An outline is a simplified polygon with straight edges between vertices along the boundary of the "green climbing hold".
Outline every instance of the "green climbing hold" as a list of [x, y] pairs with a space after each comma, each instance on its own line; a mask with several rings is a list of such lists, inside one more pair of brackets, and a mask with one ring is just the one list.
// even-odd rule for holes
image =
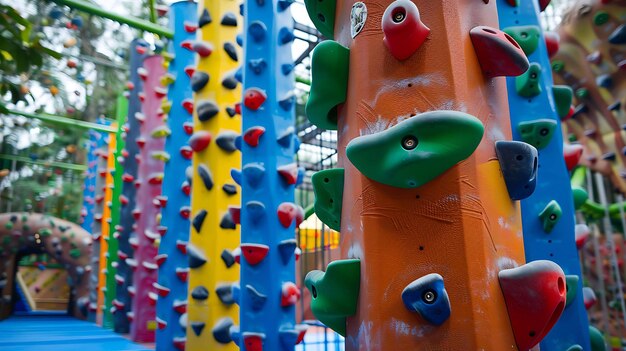
[[537, 49], [540, 39], [540, 30], [538, 26], [528, 25], [530, 26], [518, 26], [505, 28], [503, 31], [512, 37], [519, 45], [527, 56], [531, 55]]
[[593, 20], [595, 25], [599, 26], [602, 25], [606, 24], [609, 20], [610, 19], [610, 15], [605, 11], [598, 11], [594, 14], [594, 18]]
[[308, 14], [312, 22], [319, 31], [328, 39], [334, 39], [334, 30], [335, 18], [336, 0], [305, 0], [304, 2]]
[[40, 236], [45, 237], [47, 237], [51, 235], [52, 233], [51, 229], [45, 228], [39, 231]]
[[564, 68], [565, 67], [565, 63], [563, 61], [559, 60], [556, 60], [552, 62], [552, 67], [553, 71], [557, 73], [561, 72]]
[[349, 50], [336, 42], [328, 40], [321, 43], [314, 49], [312, 56], [312, 80], [309, 98], [306, 105], [305, 110], [308, 119], [315, 125], [324, 129], [333, 130], [337, 130], [337, 105], [342, 104], [346, 99], [348, 79], [349, 63]]
[[31, 229], [29, 225], [25, 224], [23, 224], [22, 229], [23, 232], [30, 232], [30, 228]]
[[575, 210], [576, 210], [580, 209], [582, 205], [586, 202], [588, 198], [588, 194], [586, 190], [580, 187], [576, 186], [572, 186], [572, 193], [574, 202], [574, 206]]
[[81, 256], [81, 252], [80, 250], [75, 248], [75, 249], [70, 250], [70, 256], [75, 259], [79, 258]]
[[555, 102], [556, 107], [556, 111], [560, 119], [562, 119], [568, 116], [573, 99], [573, 93], [572, 89], [568, 86], [562, 85], [554, 85], [553, 88], [553, 95]]
[[577, 138], [575, 134], [571, 133], [568, 136], [568, 138], [569, 142], [573, 143], [573, 142], [577, 141]]
[[569, 347], [566, 351], [583, 351], [583, 348], [579, 345], [575, 344], [577, 345], [573, 345]]
[[543, 211], [539, 214], [539, 218], [541, 221], [544, 232], [549, 233], [553, 230], [562, 215], [562, 210], [559, 204], [555, 200], [551, 200], [546, 206]]
[[28, 220], [28, 216], [24, 215], [23, 214], [21, 218], [22, 222], [26, 222]]
[[581, 99], [586, 98], [589, 96], [589, 92], [588, 89], [584, 88], [580, 88], [576, 90], [576, 96]]
[[530, 98], [539, 95], [542, 91], [540, 82], [541, 74], [541, 66], [536, 63], [531, 63], [530, 67], [526, 72], [519, 76], [515, 78], [516, 89], [517, 93], [521, 96]]
[[61, 238], [61, 242], [65, 243], [66, 242], [69, 240], [68, 237], [64, 236], [62, 237]]
[[9, 230], [13, 229], [13, 223], [11, 222], [6, 222], [5, 225], [5, 229]]
[[527, 143], [532, 145], [539, 150], [545, 148], [550, 143], [557, 125], [556, 121], [549, 119], [538, 119], [519, 123], [517, 128], [522, 140]]
[[50, 218], [49, 223], [51, 227], [51, 228], [55, 228], [55, 222], [51, 219]]
[[479, 144], [483, 136], [484, 130], [482, 122], [475, 117], [462, 112], [452, 111], [430, 111], [405, 120], [390, 128], [374, 134], [361, 136], [354, 139], [347, 146], [346, 155], [355, 167], [365, 176], [375, 181], [388, 185], [401, 188], [416, 188], [429, 182], [472, 154]]
[[354, 315], [356, 311], [360, 282], [360, 260], [356, 259], [345, 259], [331, 262], [327, 267], [326, 272], [315, 270], [308, 273], [305, 278], [305, 284], [311, 295], [311, 309], [317, 319], [341, 335], [346, 336], [346, 317]]
[[576, 296], [579, 279], [580, 278], [576, 275], [566, 275], [566, 306], [569, 306]]
[[339, 231], [341, 226], [342, 202], [343, 197], [344, 175], [344, 168], [334, 168], [320, 171], [314, 174], [311, 179], [315, 196], [314, 209], [318, 218], [332, 229]]
[[591, 344], [591, 351], [606, 351], [606, 347], [604, 338], [599, 330], [592, 326], [589, 327], [589, 332]]

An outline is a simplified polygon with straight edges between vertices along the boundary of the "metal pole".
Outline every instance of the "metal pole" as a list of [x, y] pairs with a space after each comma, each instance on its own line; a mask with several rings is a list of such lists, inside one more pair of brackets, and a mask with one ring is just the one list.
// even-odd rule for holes
[[15, 162], [21, 162], [39, 165], [47, 167], [58, 168], [76, 171], [85, 171], [88, 167], [85, 165], [74, 164], [61, 162], [51, 161], [39, 161], [33, 160], [27, 157], [15, 155], [0, 154], [0, 159], [6, 159], [12, 161], [13, 173], [15, 170]]
[[86, 129], [92, 129], [96, 131], [109, 132], [115, 132], [114, 128], [110, 126], [79, 120], [69, 118], [65, 117], [47, 114], [40, 114], [24, 112], [13, 110], [9, 110], [9, 114], [17, 115], [29, 118], [33, 118], [37, 119], [54, 124], [67, 126]]
[[145, 20], [125, 15], [115, 13], [107, 11], [95, 5], [82, 0], [51, 0], [58, 4], [63, 5], [94, 15], [109, 19], [127, 25], [131, 27], [149, 32], [168, 38], [173, 38], [173, 32], [167, 28], [158, 25]]

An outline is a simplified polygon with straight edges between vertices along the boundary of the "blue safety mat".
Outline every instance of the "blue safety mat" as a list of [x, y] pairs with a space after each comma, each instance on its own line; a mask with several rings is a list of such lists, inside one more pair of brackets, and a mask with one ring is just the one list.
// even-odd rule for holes
[[34, 316], [14, 316], [0, 323], [0, 351], [67, 351], [71, 350], [80, 351], [151, 351], [149, 348], [136, 344], [109, 330], [104, 329], [92, 323], [79, 320], [69, 316], [41, 315]]

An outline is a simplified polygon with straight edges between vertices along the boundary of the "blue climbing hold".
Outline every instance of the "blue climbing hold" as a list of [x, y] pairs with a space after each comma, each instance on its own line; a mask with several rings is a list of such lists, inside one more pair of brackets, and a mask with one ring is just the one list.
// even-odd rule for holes
[[263, 58], [259, 58], [257, 59], [253, 59], [249, 60], [248, 65], [248, 66], [253, 73], [257, 74], [257, 75], [262, 73], [263, 71], [267, 66], [267, 62]]
[[441, 275], [435, 273], [431, 273], [416, 280], [409, 284], [402, 292], [402, 299], [405, 306], [409, 311], [417, 312], [423, 319], [434, 325], [441, 325], [450, 317], [451, 311], [449, 298], [445, 288], [443, 279]]
[[531, 145], [523, 142], [515, 141], [497, 141], [495, 144], [496, 152], [500, 165], [509, 196], [513, 200], [519, 200], [527, 198], [534, 192], [537, 180], [538, 154], [537, 149]]
[[266, 210], [264, 204], [258, 201], [251, 201], [247, 202], [245, 206], [246, 206], [247, 213], [250, 219], [253, 223], [257, 223], [264, 215]]
[[265, 304], [267, 300], [267, 296], [263, 294], [256, 290], [253, 286], [249, 285], [246, 285], [246, 290], [248, 298], [250, 302], [250, 305], [253, 311], [258, 311], [262, 309]]
[[243, 175], [246, 180], [250, 186], [254, 188], [258, 187], [265, 173], [265, 169], [261, 163], [251, 163], [243, 166]]
[[267, 28], [265, 24], [259, 21], [253, 21], [248, 28], [248, 33], [251, 38], [256, 42], [261, 42], [265, 38], [267, 30]]
[[288, 239], [280, 242], [278, 246], [279, 252], [282, 260], [284, 264], [287, 264], [294, 255], [296, 247], [297, 247], [297, 243], [296, 239]]

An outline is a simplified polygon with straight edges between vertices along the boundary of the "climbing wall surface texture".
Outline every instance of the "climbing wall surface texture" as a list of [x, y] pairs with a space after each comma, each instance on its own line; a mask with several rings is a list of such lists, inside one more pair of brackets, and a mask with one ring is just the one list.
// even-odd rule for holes
[[[341, 168], [315, 174], [316, 210], [330, 227], [341, 229], [341, 251], [346, 260], [331, 262], [326, 272], [311, 271], [304, 280], [312, 296], [311, 308], [319, 319], [346, 337], [346, 350], [379, 350], [383, 348], [473, 350], [529, 349], [541, 339], [561, 312], [565, 297], [563, 272], [554, 263], [542, 261], [525, 264], [519, 204], [511, 199], [502, 172], [516, 159], [498, 159], [495, 142], [512, 143], [505, 80], [497, 76], [518, 76], [528, 70], [528, 62], [520, 46], [499, 31], [495, 1], [426, 1], [323, 2], [307, 0], [305, 5], [314, 24], [329, 40], [318, 45], [313, 54], [311, 92], [306, 108], [307, 118], [320, 127], [338, 130], [338, 163]], [[524, 150], [530, 157], [536, 150], [524, 143]]]
[[624, 23], [626, 16], [626, 1], [620, 0], [607, 1], [593, 0], [576, 3], [563, 17], [563, 21], [558, 30], [561, 41], [559, 51], [552, 59], [552, 67], [556, 83], [571, 85], [575, 93], [575, 105], [570, 118], [566, 122], [566, 131], [572, 139], [581, 143], [585, 147], [580, 163], [610, 178], [614, 187], [626, 194], [626, 141], [626, 133], [623, 128], [626, 123], [626, 41], [626, 27]]
[[125, 145], [124, 137], [125, 133], [126, 118], [128, 110], [128, 100], [121, 94], [117, 97], [116, 110], [116, 117], [118, 128], [115, 136], [116, 140], [114, 159], [113, 160], [114, 164], [111, 212], [111, 221], [109, 225], [109, 229], [108, 246], [106, 258], [105, 280], [99, 283], [104, 284], [103, 293], [104, 301], [102, 326], [109, 329], [113, 328], [113, 324], [112, 303], [116, 295], [116, 268], [118, 264], [118, 238], [119, 234], [116, 230], [119, 228], [121, 204], [123, 199], [122, 194], [124, 166], [123, 167], [124, 160], [123, 153]]
[[187, 297], [188, 262], [186, 254], [177, 247], [177, 243], [187, 242], [189, 237], [190, 196], [184, 190], [186, 179], [186, 169], [191, 166], [191, 149], [187, 143], [191, 134], [193, 106], [192, 93], [190, 81], [191, 75], [185, 72], [195, 66], [195, 57], [191, 51], [181, 47], [181, 43], [195, 39], [195, 28], [188, 28], [190, 23], [194, 27], [197, 16], [197, 4], [189, 1], [182, 1], [172, 4], [170, 10], [170, 26], [174, 32], [174, 37], [170, 44], [169, 52], [173, 53], [175, 58], [170, 62], [168, 72], [173, 79], [169, 87], [168, 99], [171, 104], [167, 122], [171, 133], [166, 139], [165, 150], [169, 158], [165, 165], [162, 195], [167, 204], [161, 208], [162, 217], [159, 229], [161, 236], [157, 261], [159, 265], [158, 276], [158, 286], [163, 289], [157, 301], [156, 311], [158, 327], [156, 333], [157, 351], [173, 351], [178, 350], [176, 345], [185, 338], [186, 325], [181, 326], [179, 320], [184, 313]]
[[85, 179], [83, 193], [83, 206], [81, 210], [81, 227], [87, 231], [91, 231], [93, 220], [93, 211], [95, 203], [96, 174], [97, 157], [96, 150], [98, 147], [98, 142], [101, 134], [93, 130], [88, 130], [89, 140], [86, 142], [85, 149], [87, 156], [87, 164], [88, 168], [85, 172]]
[[[563, 110], [567, 112], [571, 104], [571, 89], [562, 86], [553, 87], [548, 48], [539, 21], [540, 10], [538, 1], [522, 1], [516, 6], [511, 6], [507, 0], [498, 0], [498, 5], [501, 29], [518, 41], [528, 57], [531, 64], [531, 74], [536, 74], [536, 79], [526, 75], [507, 78], [507, 82], [513, 139], [527, 142], [538, 148], [537, 185], [533, 194], [521, 201], [524, 233], [524, 244], [527, 262], [542, 259], [554, 261], [561, 267], [568, 278], [568, 290], [574, 294], [574, 301], [569, 301], [561, 317], [552, 330], [541, 342], [541, 350], [566, 350], [575, 345], [579, 345], [584, 350], [590, 349], [588, 330], [589, 324], [583, 301], [581, 271], [579, 258], [574, 239], [574, 210], [572, 193], [568, 174], [563, 155], [563, 141], [558, 110], [559, 105], [563, 105]], [[534, 84], [539, 90], [529, 95], [523, 88]], [[561, 90], [570, 98], [555, 99]], [[542, 213], [548, 213], [556, 218], [546, 220]]]
[[143, 89], [143, 82], [140, 76], [145, 55], [135, 48], [148, 45], [143, 39], [136, 39], [131, 42], [130, 49], [130, 83], [132, 87], [128, 95], [128, 113], [126, 129], [125, 148], [122, 156], [125, 160], [124, 164], [123, 185], [122, 195], [123, 199], [121, 206], [119, 227], [117, 229], [118, 249], [116, 253], [118, 263], [114, 274], [119, 278], [116, 284], [116, 294], [111, 306], [113, 310], [114, 330], [119, 333], [130, 333], [130, 321], [127, 314], [131, 309], [132, 297], [128, 290], [132, 285], [133, 270], [129, 263], [133, 264], [133, 250], [130, 244], [129, 240], [134, 231], [135, 218], [133, 212], [136, 206], [136, 187], [138, 164], [135, 158], [139, 156], [140, 148], [137, 142], [140, 135], [140, 123], [136, 115], [141, 113], [141, 105], [139, 95]]
[[233, 340], [244, 350], [272, 350], [293, 351], [302, 329], [295, 327], [295, 308], [300, 296], [300, 290], [295, 284], [295, 252], [297, 243], [295, 239], [295, 228], [302, 221], [303, 211], [294, 204], [294, 191], [299, 173], [294, 158], [299, 143], [295, 134], [295, 105], [293, 65], [291, 46], [293, 39], [293, 21], [290, 8], [291, 1], [274, 0], [263, 2], [254, 0], [244, 2], [244, 73], [242, 117], [242, 128], [243, 134], [239, 143], [242, 151], [242, 175], [237, 177], [242, 189], [242, 207], [233, 208], [233, 220], [241, 219], [241, 277], [239, 289], [240, 321], [239, 331], [232, 334]]
[[135, 341], [142, 342], [153, 342], [156, 328], [155, 307], [158, 295], [163, 292], [153, 285], [157, 280], [157, 271], [158, 267], [155, 258], [158, 252], [158, 244], [159, 234], [157, 230], [158, 221], [157, 217], [160, 213], [161, 201], [161, 186], [163, 177], [164, 161], [155, 155], [163, 154], [165, 138], [169, 133], [169, 129], [165, 125], [163, 120], [164, 114], [161, 108], [161, 103], [167, 92], [160, 82], [165, 73], [162, 56], [158, 55], [148, 57], [144, 60], [143, 93], [141, 97], [140, 134], [138, 141], [140, 148], [138, 163], [136, 199], [133, 214], [136, 221], [133, 235], [130, 239], [134, 252], [132, 287], [133, 287], [131, 338]]
[[3, 297], [0, 301], [0, 318], [7, 318], [11, 311], [11, 298], [13, 291], [14, 266], [21, 253], [28, 252], [45, 253], [49, 255], [66, 268], [73, 299], [70, 313], [77, 318], [86, 318], [89, 299], [89, 281], [87, 276], [92, 268], [90, 264], [92, 245], [91, 234], [76, 224], [60, 219], [40, 214], [22, 212], [0, 214], [0, 274], [6, 276], [5, 285], [0, 287]]
[[[235, 76], [239, 51], [235, 43], [238, 26], [241, 22], [238, 3], [233, 1], [218, 1], [206, 0], [199, 3], [198, 40], [181, 44], [197, 53], [197, 66], [191, 80], [195, 106], [193, 135], [190, 139], [202, 141], [192, 156], [192, 213], [189, 243], [186, 249], [189, 262], [187, 351], [212, 350], [236, 350], [236, 346], [230, 339], [228, 328], [238, 321], [238, 308], [234, 304], [220, 301], [220, 292], [239, 279], [239, 267], [233, 264], [231, 251], [239, 246], [239, 228], [234, 225], [228, 206], [238, 206], [240, 202], [239, 191], [230, 176], [230, 169], [240, 167], [240, 154], [236, 152], [235, 141], [241, 130], [241, 122], [237, 105], [241, 98], [241, 91]], [[215, 142], [206, 143], [209, 134]]]

